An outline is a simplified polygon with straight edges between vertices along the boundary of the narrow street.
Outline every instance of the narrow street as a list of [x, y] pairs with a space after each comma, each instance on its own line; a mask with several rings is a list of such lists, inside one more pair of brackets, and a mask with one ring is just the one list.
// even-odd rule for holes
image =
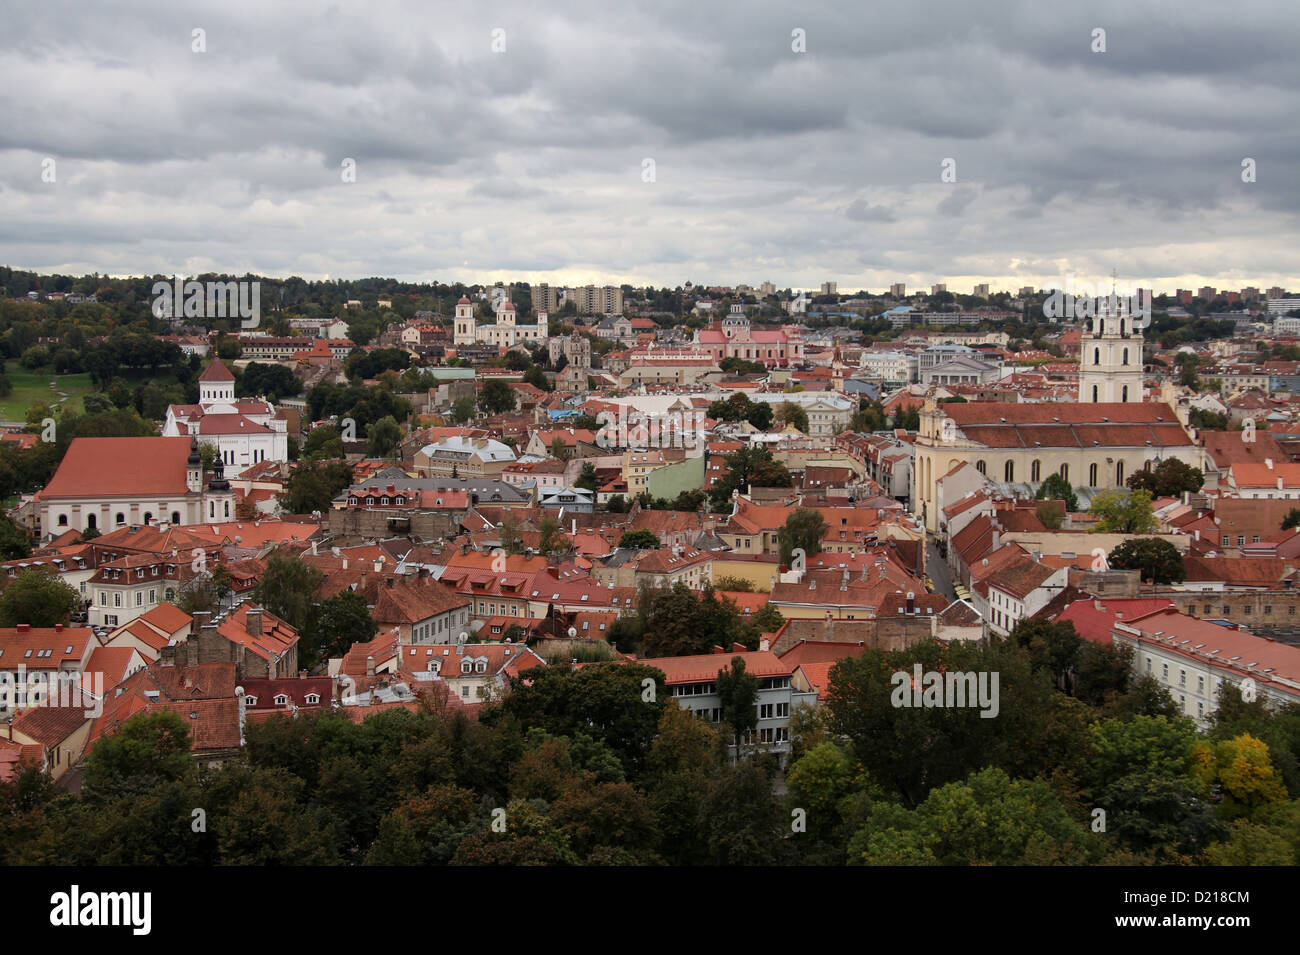
[[926, 569], [929, 577], [938, 592], [944, 595], [951, 601], [956, 599], [950, 570], [945, 559], [941, 556], [938, 548], [933, 538], [927, 535]]

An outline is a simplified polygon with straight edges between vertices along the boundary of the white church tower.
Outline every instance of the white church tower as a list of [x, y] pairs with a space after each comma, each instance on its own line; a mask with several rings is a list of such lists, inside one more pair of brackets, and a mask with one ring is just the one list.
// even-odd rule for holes
[[456, 306], [454, 324], [454, 344], [458, 346], [476, 344], [476, 324], [473, 312], [473, 305], [467, 297], [462, 296]]
[[1096, 314], [1081, 342], [1079, 385], [1079, 403], [1140, 403], [1143, 399], [1143, 337], [1140, 329], [1135, 327], [1134, 316], [1121, 306], [1121, 300], [1113, 294], [1099, 300]]

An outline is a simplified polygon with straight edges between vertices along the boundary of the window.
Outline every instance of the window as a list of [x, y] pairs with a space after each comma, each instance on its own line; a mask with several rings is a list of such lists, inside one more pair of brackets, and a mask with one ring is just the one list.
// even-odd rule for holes
[[986, 462], [983, 460], [978, 460], [976, 463], [976, 468], [978, 472], [982, 475], [987, 476], [987, 471]]
[[1098, 464], [1093, 464], [1089, 466], [1089, 486], [1096, 487], [1098, 483]]
[[117, 626], [118, 622], [118, 618], [117, 615], [104, 615], [104, 621], [106, 626]]
[[[1098, 366], [1100, 363], [1100, 348], [1094, 348], [1094, 366]], [[1094, 385], [1094, 401], [1096, 401], [1095, 392], [1096, 389]]]
[[1205, 615], [1210, 615], [1214, 612], [1211, 604], [1206, 604], [1203, 611]]
[[245, 697], [245, 702], [246, 706], [256, 706], [258, 700], [257, 696], [247, 695]]
[[1116, 484], [1119, 488], [1124, 486], [1125, 469], [1123, 461], [1116, 463]]
[[280, 707], [288, 704], [288, 697], [284, 694], [277, 694], [274, 698], [273, 702]]
[[1122, 352], [1122, 365], [1129, 365], [1129, 348], [1124, 348]]
[[1169, 669], [1168, 664], [1162, 664], [1162, 680], [1168, 681]]
[[1014, 461], [1008, 460], [1004, 466], [1004, 480], [1006, 483], [1010, 483], [1014, 482]]
[[114, 601], [113, 605], [116, 607], [122, 607], [122, 596], [120, 592], [115, 592], [113, 595]]
[[1097, 385], [1092, 385], [1092, 403], [1099, 403], [1099, 389]]
[[1069, 479], [1069, 468], [1068, 464], [1062, 464], [1059, 469], [1059, 473], [1062, 478], [1068, 481]]
[[1129, 388], [1126, 384], [1122, 389], [1122, 402], [1128, 403], [1129, 398]]

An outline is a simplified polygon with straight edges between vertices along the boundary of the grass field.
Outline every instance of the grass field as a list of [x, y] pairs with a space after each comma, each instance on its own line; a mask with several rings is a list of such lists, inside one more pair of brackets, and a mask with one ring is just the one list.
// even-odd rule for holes
[[[23, 368], [16, 360], [6, 361], [6, 373], [13, 386], [13, 392], [0, 400], [0, 420], [14, 422], [24, 422], [28, 408], [36, 404], [53, 404], [60, 396], [58, 391], [68, 395], [63, 404], [80, 413], [84, 410], [81, 397], [93, 390], [88, 373], [55, 376], [50, 373], [33, 372]], [[50, 380], [57, 380], [57, 393], [50, 388]]]

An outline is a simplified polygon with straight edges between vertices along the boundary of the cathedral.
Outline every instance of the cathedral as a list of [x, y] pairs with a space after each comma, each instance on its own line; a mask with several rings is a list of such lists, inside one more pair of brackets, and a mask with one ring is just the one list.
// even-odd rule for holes
[[497, 320], [495, 324], [477, 325], [472, 303], [463, 295], [456, 306], [454, 325], [454, 345], [459, 346], [481, 343], [501, 346], [507, 349], [523, 341], [547, 342], [548, 336], [548, 315], [546, 311], [538, 310], [536, 325], [521, 325], [516, 323], [516, 309], [512, 302], [505, 300], [497, 310]]
[[1014, 493], [1033, 492], [1050, 474], [1059, 474], [1074, 487], [1095, 490], [1125, 487], [1127, 479], [1136, 471], [1173, 457], [1197, 469], [1203, 469], [1203, 453], [1168, 404], [1143, 401], [1143, 338], [1132, 317], [1113, 309], [1097, 316], [1082, 338], [1078, 403], [967, 402], [939, 405], [932, 390], [921, 407], [919, 432], [915, 441], [911, 508], [931, 532], [938, 531], [937, 482], [959, 465], [969, 464], [987, 478]]

